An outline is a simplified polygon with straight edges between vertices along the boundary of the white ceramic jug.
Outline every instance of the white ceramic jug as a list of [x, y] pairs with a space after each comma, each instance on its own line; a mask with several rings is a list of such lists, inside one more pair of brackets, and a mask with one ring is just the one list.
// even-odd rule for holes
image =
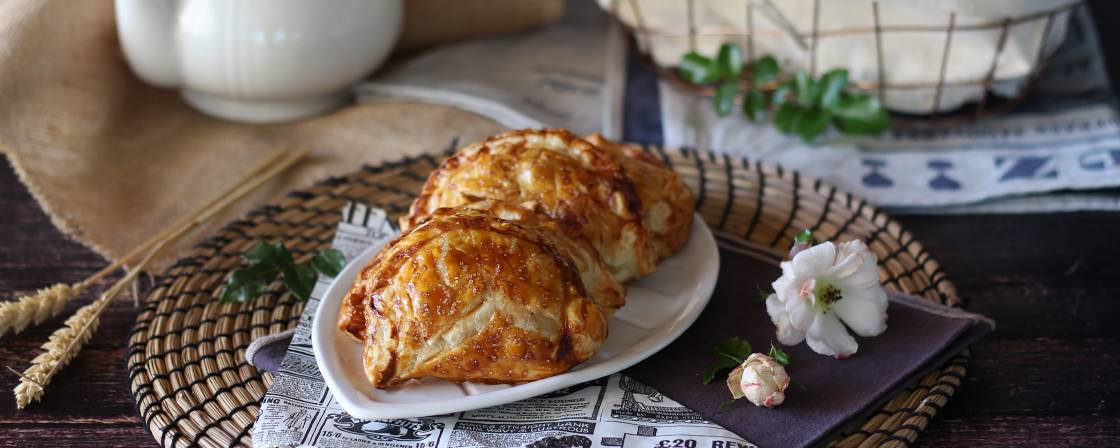
[[290, 120], [323, 112], [347, 101], [349, 87], [380, 65], [391, 51], [400, 31], [403, 13], [401, 0], [115, 0], [117, 28], [126, 57], [134, 72], [146, 82], [159, 86], [180, 88], [187, 102], [208, 114], [239, 121], [266, 122]]

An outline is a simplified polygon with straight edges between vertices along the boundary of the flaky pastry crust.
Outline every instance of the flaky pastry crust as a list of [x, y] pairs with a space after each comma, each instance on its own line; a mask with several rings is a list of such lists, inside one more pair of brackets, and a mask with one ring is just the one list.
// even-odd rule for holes
[[556, 232], [551, 225], [541, 225], [529, 211], [515, 206], [483, 203], [464, 208], [435, 210], [383, 249], [360, 273], [341, 308], [339, 328], [365, 343], [364, 366], [368, 380], [374, 387], [385, 388], [423, 377], [487, 383], [511, 383], [529, 381], [559, 374], [594, 355], [607, 336], [607, 325], [612, 312], [623, 305], [624, 292], [589, 246]]
[[598, 134], [591, 134], [586, 140], [604, 150], [621, 163], [628, 177], [634, 181], [642, 207], [642, 219], [659, 257], [666, 258], [677, 252], [687, 242], [694, 216], [694, 198], [691, 191], [683, 181], [678, 173], [667, 166], [660, 160], [638, 146], [613, 142]]
[[557, 222], [560, 230], [570, 237], [585, 239], [597, 250], [617, 281], [622, 282], [653, 272], [657, 259], [657, 252], [643, 223], [642, 205], [634, 182], [627, 175], [621, 163], [602, 149], [565, 130], [547, 129], [513, 131], [495, 136], [481, 143], [468, 146], [446, 160], [428, 179], [416, 201], [411, 205], [409, 217], [402, 219], [402, 228], [409, 228], [424, 220], [433, 210], [444, 207], [454, 207], [483, 200], [506, 202], [545, 214]]

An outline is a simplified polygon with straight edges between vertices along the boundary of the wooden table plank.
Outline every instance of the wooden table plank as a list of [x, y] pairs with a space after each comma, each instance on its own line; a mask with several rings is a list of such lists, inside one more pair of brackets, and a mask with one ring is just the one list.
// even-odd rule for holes
[[1022, 446], [1039, 447], [1117, 447], [1116, 427], [1120, 426], [1120, 415], [1081, 415], [1077, 416], [998, 416], [992, 417], [984, 416], [938, 419], [922, 433], [918, 446], [968, 447], [973, 448], [998, 448]]
[[[140, 425], [126, 380], [124, 354], [125, 338], [134, 320], [135, 313], [129, 297], [122, 297], [106, 311], [97, 335], [74, 362], [58, 375], [45, 394], [43, 402], [18, 412], [11, 391], [19, 379], [4, 368], [0, 375], [0, 446], [77, 446], [93, 444], [112, 446], [152, 446], [155, 440]], [[5, 159], [0, 170], [0, 207], [3, 217], [0, 221], [0, 299], [7, 300], [59, 281], [78, 281], [106, 264], [102, 258], [58, 232], [18, 180]], [[15, 336], [9, 335], [0, 340], [0, 369], [6, 365], [22, 371], [39, 351], [39, 345], [64, 321], [66, 316], [88, 301], [88, 296], [79, 303], [71, 303], [63, 315]]]

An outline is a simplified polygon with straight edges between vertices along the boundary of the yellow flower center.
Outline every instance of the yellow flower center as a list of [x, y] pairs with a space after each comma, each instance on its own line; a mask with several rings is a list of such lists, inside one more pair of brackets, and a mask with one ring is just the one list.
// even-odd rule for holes
[[816, 297], [818, 307], [825, 311], [829, 310], [832, 304], [838, 301], [842, 298], [840, 289], [834, 285], [826, 281], [817, 278], [814, 290], [814, 296]]

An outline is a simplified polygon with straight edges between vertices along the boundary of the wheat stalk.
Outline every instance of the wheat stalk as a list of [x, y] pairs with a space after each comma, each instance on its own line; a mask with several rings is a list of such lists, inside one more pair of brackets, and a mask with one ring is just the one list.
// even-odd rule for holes
[[[258, 175], [241, 182], [225, 195], [212, 202], [208, 208], [195, 213], [191, 219], [176, 226], [170, 237], [155, 242], [142, 260], [122, 278], [116, 282], [96, 300], [82, 307], [67, 319], [63, 327], [55, 331], [42, 346], [43, 352], [33, 359], [30, 367], [20, 374], [20, 381], [14, 389], [17, 407], [21, 410], [33, 401], [39, 401], [54, 375], [77, 356], [81, 349], [91, 338], [98, 325], [102, 313], [117, 294], [133, 281], [155, 255], [178, 235], [203, 222], [218, 211], [234, 202], [305, 156], [308, 151], [301, 151], [289, 157], [285, 161]], [[14, 317], [11, 323], [35, 315], [24, 313]], [[6, 322], [6, 316], [0, 316]]]
[[[69, 301], [82, 293], [86, 288], [120, 269], [133, 260], [147, 252], [154, 246], [162, 241], [177, 238], [216, 212], [259, 184], [306, 155], [306, 151], [298, 152], [270, 170], [265, 170], [286, 153], [286, 150], [279, 150], [257, 164], [239, 181], [201, 206], [177, 224], [150, 238], [113, 263], [80, 282], [72, 284], [59, 283], [47, 288], [40, 289], [31, 295], [23, 296], [13, 301], [0, 303], [0, 338], [10, 332], [19, 333], [32, 324], [37, 325], [49, 318], [58, 315]], [[252, 188], [244, 189], [251, 184]]]

